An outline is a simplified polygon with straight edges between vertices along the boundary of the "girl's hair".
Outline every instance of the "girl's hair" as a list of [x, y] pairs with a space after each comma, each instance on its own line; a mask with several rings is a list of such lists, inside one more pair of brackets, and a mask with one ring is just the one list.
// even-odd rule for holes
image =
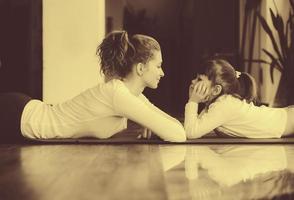
[[101, 70], [105, 76], [109, 78], [113, 77], [122, 78], [126, 77], [132, 70], [133, 65], [139, 63], [145, 64], [153, 57], [155, 50], [160, 51], [160, 46], [158, 42], [153, 38], [149, 36], [138, 34], [129, 37], [126, 31], [114, 31], [109, 33], [98, 47], [96, 53], [96, 54], [100, 59]]
[[254, 78], [249, 74], [243, 71], [238, 78], [238, 76], [236, 71], [229, 62], [222, 59], [213, 59], [205, 62], [200, 70], [200, 74], [205, 74], [212, 83], [214, 85], [222, 85], [222, 91], [220, 95], [225, 94], [229, 94], [236, 97], [240, 99], [245, 99], [248, 103], [253, 102], [255, 103], [257, 96], [256, 84]]

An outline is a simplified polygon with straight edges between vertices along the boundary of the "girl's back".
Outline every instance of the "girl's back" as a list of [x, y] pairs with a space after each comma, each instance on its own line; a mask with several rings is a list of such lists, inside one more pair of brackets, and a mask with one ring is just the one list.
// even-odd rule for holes
[[[223, 95], [216, 100], [216, 102], [212, 103], [209, 107], [209, 112], [215, 114], [215, 117], [219, 117], [220, 119], [225, 121], [223, 123], [217, 130], [233, 136], [253, 138], [280, 138], [285, 128], [286, 124], [287, 114], [285, 108], [272, 108], [265, 106], [256, 106], [252, 103], [247, 103], [246, 100], [241, 100], [231, 95]], [[201, 118], [205, 117], [205, 113]]]

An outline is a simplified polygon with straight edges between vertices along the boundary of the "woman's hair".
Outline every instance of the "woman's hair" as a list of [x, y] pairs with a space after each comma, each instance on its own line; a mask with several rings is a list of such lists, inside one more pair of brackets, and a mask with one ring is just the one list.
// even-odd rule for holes
[[100, 59], [101, 70], [106, 77], [112, 77], [123, 78], [127, 76], [132, 70], [133, 65], [139, 63], [145, 64], [153, 57], [155, 50], [160, 51], [160, 46], [158, 42], [153, 38], [149, 36], [138, 34], [129, 37], [126, 31], [114, 31], [109, 33], [98, 47], [96, 53], [96, 54]]
[[225, 94], [229, 94], [238, 98], [244, 99], [248, 102], [255, 102], [257, 97], [256, 86], [255, 80], [249, 73], [243, 72], [238, 76], [236, 71], [229, 62], [222, 59], [213, 59], [205, 62], [200, 69], [200, 74], [205, 74], [212, 83], [214, 85], [222, 85], [222, 91], [220, 95]]

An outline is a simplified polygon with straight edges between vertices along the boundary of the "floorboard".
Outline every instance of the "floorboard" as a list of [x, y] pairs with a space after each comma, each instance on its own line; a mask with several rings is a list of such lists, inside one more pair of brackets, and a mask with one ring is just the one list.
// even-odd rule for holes
[[0, 199], [45, 200], [62, 200], [69, 199], [73, 200], [86, 199], [153, 199], [237, 199], [276, 199], [288, 197], [293, 198], [294, 191], [293, 187], [294, 179], [294, 145], [258, 145], [254, 144], [248, 145], [232, 144], [220, 145], [203, 145], [143, 144], [118, 144], [114, 145], [96, 144], [72, 144], [22, 145], [0, 145]]

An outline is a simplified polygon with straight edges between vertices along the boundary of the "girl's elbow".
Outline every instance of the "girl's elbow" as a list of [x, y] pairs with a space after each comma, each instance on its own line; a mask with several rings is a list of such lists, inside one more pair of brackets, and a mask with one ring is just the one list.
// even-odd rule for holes
[[189, 135], [191, 134], [187, 135], [187, 139], [196, 139], [201, 137], [202, 136], [193, 135]]
[[200, 134], [195, 133], [192, 131], [186, 131], [186, 135], [187, 139], [196, 139], [202, 137], [202, 135]]

